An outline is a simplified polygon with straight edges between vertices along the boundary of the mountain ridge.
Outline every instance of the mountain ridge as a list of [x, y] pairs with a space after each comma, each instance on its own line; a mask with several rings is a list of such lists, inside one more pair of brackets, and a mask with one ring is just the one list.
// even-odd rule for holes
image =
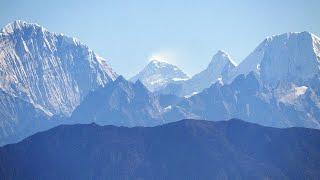
[[163, 108], [160, 104], [158, 97], [148, 90], [141, 81], [137, 80], [135, 83], [128, 81], [121, 76], [119, 76], [115, 81], [90, 93], [76, 109], [71, 116], [71, 122], [77, 123], [82, 122], [86, 123], [91, 122], [97, 122], [101, 124], [108, 124], [128, 126], [137, 126], [141, 125], [148, 126], [163, 124], [162, 114]]
[[214, 122], [199, 120], [184, 120], [155, 127], [129, 127], [100, 126], [94, 123], [87, 125], [80, 124], [76, 125], [62, 125], [48, 131], [38, 133], [17, 144], [8, 145], [0, 148], [0, 176], [12, 179], [44, 179], [62, 179], [66, 178], [79, 179], [98, 179], [102, 178], [121, 179], [133, 178], [146, 179], [250, 179], [270, 178], [275, 179], [312, 179], [319, 176], [320, 144], [318, 140], [320, 136], [319, 130], [300, 128], [292, 128], [282, 129], [266, 127], [237, 120]]
[[265, 38], [233, 71], [229, 80], [229, 82], [231, 81], [240, 74], [248, 74], [251, 70], [261, 75], [264, 82], [274, 86], [274, 83], [281, 81], [289, 81], [295, 83], [309, 79], [313, 76], [320, 73], [320, 39], [316, 35], [309, 32], [304, 31], [302, 32], [286, 33], [272, 36]]
[[219, 50], [212, 58], [206, 69], [194, 75], [189, 79], [184, 81], [176, 82], [169, 83], [166, 87], [163, 88], [158, 91], [160, 94], [174, 94], [180, 96], [191, 96], [194, 94], [198, 93], [204, 89], [210, 87], [214, 82], [219, 81], [224, 81], [228, 79], [229, 79], [229, 72], [237, 66], [231, 57], [231, 56], [224, 51], [223, 50]]

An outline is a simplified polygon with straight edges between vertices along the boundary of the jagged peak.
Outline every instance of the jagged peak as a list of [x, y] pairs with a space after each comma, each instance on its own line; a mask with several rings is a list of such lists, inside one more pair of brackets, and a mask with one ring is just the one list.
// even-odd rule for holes
[[79, 45], [82, 45], [87, 47], [86, 45], [80, 42], [81, 41], [76, 38], [72, 37], [70, 37], [62, 33], [58, 33], [52, 32], [48, 30], [42, 26], [36, 23], [33, 23], [27, 22], [23, 20], [16, 20], [14, 21], [9, 23], [2, 28], [0, 34], [8, 35], [14, 33], [14, 32], [23, 30], [28, 28], [32, 28], [37, 30], [41, 30], [43, 32], [49, 33], [53, 35], [60, 36], [66, 41], [72, 43]]
[[[112, 83], [110, 83], [110, 85], [112, 88], [112, 89], [114, 88], [122, 91], [126, 91], [126, 92], [130, 90], [134, 85], [134, 83], [128, 81], [121, 75], [119, 75], [116, 80]], [[109, 87], [109, 85], [105, 86], [108, 87]]]
[[36, 23], [31, 23], [21, 20], [16, 20], [14, 21], [10, 23], [9, 23], [2, 28], [1, 33], [6, 34], [10, 34], [18, 30], [22, 30], [23, 29], [32, 27], [36, 29], [41, 29], [42, 31], [46, 31], [48, 30]]
[[304, 31], [300, 32], [290, 32], [279, 34], [274, 35], [266, 37], [257, 47], [255, 50], [255, 51], [259, 51], [264, 48], [268, 46], [273, 43], [278, 41], [284, 43], [288, 42], [292, 40], [299, 39], [309, 39], [311, 44], [316, 38], [318, 42], [319, 41], [319, 37], [318, 37], [314, 34], [311, 33], [307, 31]]
[[220, 50], [217, 51], [216, 55], [229, 56], [229, 54], [225, 51], [220, 49]]
[[237, 64], [236, 64], [231, 56], [223, 50], [218, 50], [216, 54], [213, 57], [209, 65], [210, 66], [214, 65], [218, 63], [221, 63], [221, 61], [223, 61], [222, 64], [223, 63], [230, 62], [233, 66], [237, 66]]

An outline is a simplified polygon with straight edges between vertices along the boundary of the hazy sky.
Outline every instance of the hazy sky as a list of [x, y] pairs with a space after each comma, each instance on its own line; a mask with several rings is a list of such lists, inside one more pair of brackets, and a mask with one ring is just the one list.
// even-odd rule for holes
[[0, 0], [0, 23], [1, 27], [13, 20], [20, 19], [30, 22], [35, 22], [54, 32], [62, 33], [79, 39], [101, 56], [106, 58], [113, 69], [126, 77], [130, 77], [139, 71], [148, 61], [152, 57], [160, 57], [182, 68], [187, 74], [191, 75], [205, 68], [217, 50], [222, 49], [229, 53], [234, 58], [235, 62], [240, 62], [267, 36], [293, 31], [310, 31], [320, 36], [320, 0], [265, 0], [239, 1], [187, 0], [160, 0], [156, 1], [146, 0], [106, 0], [102, 1], [64, 0], [47, 1], [43, 0]]

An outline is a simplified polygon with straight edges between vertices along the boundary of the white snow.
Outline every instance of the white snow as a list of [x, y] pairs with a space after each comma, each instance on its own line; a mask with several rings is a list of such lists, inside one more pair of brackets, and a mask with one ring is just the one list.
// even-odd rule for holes
[[224, 84], [222, 77], [219, 77], [217, 80], [218, 83], [222, 85]]
[[312, 34], [307, 32], [301, 32], [297, 33], [287, 33], [266, 38], [258, 47], [233, 70], [232, 70], [229, 81], [230, 82], [237, 76], [241, 74], [247, 74], [253, 71], [260, 75], [268, 84], [275, 84], [279, 81], [293, 81], [306, 80], [311, 78], [315, 75], [320, 73], [319, 57], [320, 55], [320, 43], [319, 38]]
[[279, 97], [280, 102], [286, 103], [289, 104], [295, 104], [297, 99], [300, 97], [298, 96], [304, 95], [306, 91], [309, 88], [305, 86], [301, 86], [299, 87], [294, 87], [287, 91], [285, 91], [283, 95]]
[[133, 81], [133, 82], [138, 80], [138, 79], [151, 91], [155, 91], [163, 87], [169, 83], [172, 82], [179, 80], [184, 80], [190, 78], [176, 66], [165, 62], [154, 60], [153, 60], [149, 62], [149, 63], [145, 68], [136, 75], [129, 80]]
[[190, 79], [188, 78], [174, 78], [171, 80], [176, 81], [184, 81]]
[[248, 104], [246, 104], [246, 114], [249, 118], [250, 114], [250, 105]]
[[[87, 93], [115, 79], [117, 75], [108, 67], [103, 58], [96, 57], [95, 53], [86, 46], [74, 38], [69, 37], [47, 31], [46, 29], [36, 24], [20, 21], [16, 21], [5, 26], [2, 30], [0, 41], [0, 86], [5, 92], [18, 97], [25, 101], [32, 103], [34, 106], [45, 111], [48, 115], [57, 114], [69, 115], [80, 102]], [[24, 36], [25, 32], [33, 33], [33, 36]], [[20, 40], [22, 46], [17, 46], [16, 39]]]
[[223, 83], [224, 79], [228, 79], [228, 75], [230, 71], [236, 67], [235, 64], [230, 56], [225, 52], [221, 50], [219, 50], [212, 58], [211, 62], [209, 64], [206, 69], [195, 75], [191, 78], [183, 82], [183, 89], [182, 96], [188, 96], [194, 92], [199, 92], [206, 88], [208, 88], [213, 84], [218, 81], [222, 81]]
[[188, 98], [189, 98], [199, 93], [200, 92], [193, 92], [190, 94], [183, 97]]
[[165, 106], [164, 111], [168, 111], [172, 109], [172, 106], [170, 105], [166, 107]]

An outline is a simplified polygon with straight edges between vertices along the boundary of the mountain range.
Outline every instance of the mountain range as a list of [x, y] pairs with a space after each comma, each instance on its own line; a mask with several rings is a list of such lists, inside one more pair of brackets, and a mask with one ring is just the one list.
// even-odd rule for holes
[[298, 33], [287, 33], [268, 37], [246, 58], [237, 66], [229, 55], [223, 51], [219, 51], [214, 55], [210, 64], [205, 70], [184, 81], [169, 83], [155, 93], [185, 97], [173, 106], [168, 105], [167, 110], [164, 114], [166, 121], [173, 121], [185, 118], [194, 118], [212, 120], [220, 120], [234, 118], [239, 118], [247, 121], [275, 127], [292, 127], [297, 126], [301, 127], [320, 128], [320, 94], [318, 85], [320, 73], [320, 39], [315, 35], [308, 32], [300, 32]]
[[218, 81], [224, 81], [230, 78], [229, 76], [230, 72], [234, 69], [236, 65], [230, 56], [226, 52], [219, 50], [213, 57], [210, 63], [206, 69], [196, 74], [187, 80], [175, 82], [168, 83], [162, 88], [158, 90], [160, 94], [174, 94], [180, 96], [184, 96], [189, 97], [200, 92], [206, 88], [208, 88], [214, 83]]
[[[222, 84], [221, 82], [217, 82], [210, 87], [191, 97], [180, 101], [167, 112], [171, 120], [174, 116], [177, 120], [186, 116], [180, 112], [188, 112], [190, 117], [209, 120], [220, 120], [232, 118], [239, 118], [251, 122], [273, 127], [299, 127], [320, 128], [319, 115], [320, 115], [319, 100], [319, 88], [310, 85], [304, 93], [297, 93], [301, 87], [292, 86], [293, 91], [293, 95], [289, 94], [286, 96], [294, 96], [284, 100], [278, 98], [274, 90], [264, 85], [257, 74], [252, 72], [247, 75], [239, 75], [229, 84]], [[318, 84], [320, 81], [319, 76], [311, 82]]]
[[210, 120], [214, 121], [238, 118], [251, 122], [274, 127], [298, 127], [320, 128], [320, 41], [317, 36], [308, 32], [289, 33], [268, 37], [246, 58], [239, 65], [235, 65], [230, 55], [223, 51], [218, 51], [214, 56], [206, 69], [189, 78], [185, 73], [176, 66], [168, 63], [153, 60], [139, 73], [129, 81], [116, 73], [107, 64], [105, 59], [100, 57], [85, 45], [75, 39], [61, 34], [53, 33], [38, 25], [21, 21], [16, 21], [4, 27], [0, 35], [0, 145], [17, 142], [26, 137], [60, 124], [97, 123], [102, 125], [135, 126], [154, 126], [189, 118]]
[[146, 179], [150, 180], [165, 179], [317, 179], [320, 175], [320, 131], [306, 128], [296, 128], [280, 129], [261, 126], [234, 119], [229, 121], [213, 122], [198, 120], [185, 120], [154, 127], [136, 127], [132, 128], [109, 126], [100, 126], [94, 123], [83, 125], [62, 125], [45, 132], [38, 133], [16, 144], [8, 145], [0, 148], [0, 176], [4, 179], [130, 179]]

